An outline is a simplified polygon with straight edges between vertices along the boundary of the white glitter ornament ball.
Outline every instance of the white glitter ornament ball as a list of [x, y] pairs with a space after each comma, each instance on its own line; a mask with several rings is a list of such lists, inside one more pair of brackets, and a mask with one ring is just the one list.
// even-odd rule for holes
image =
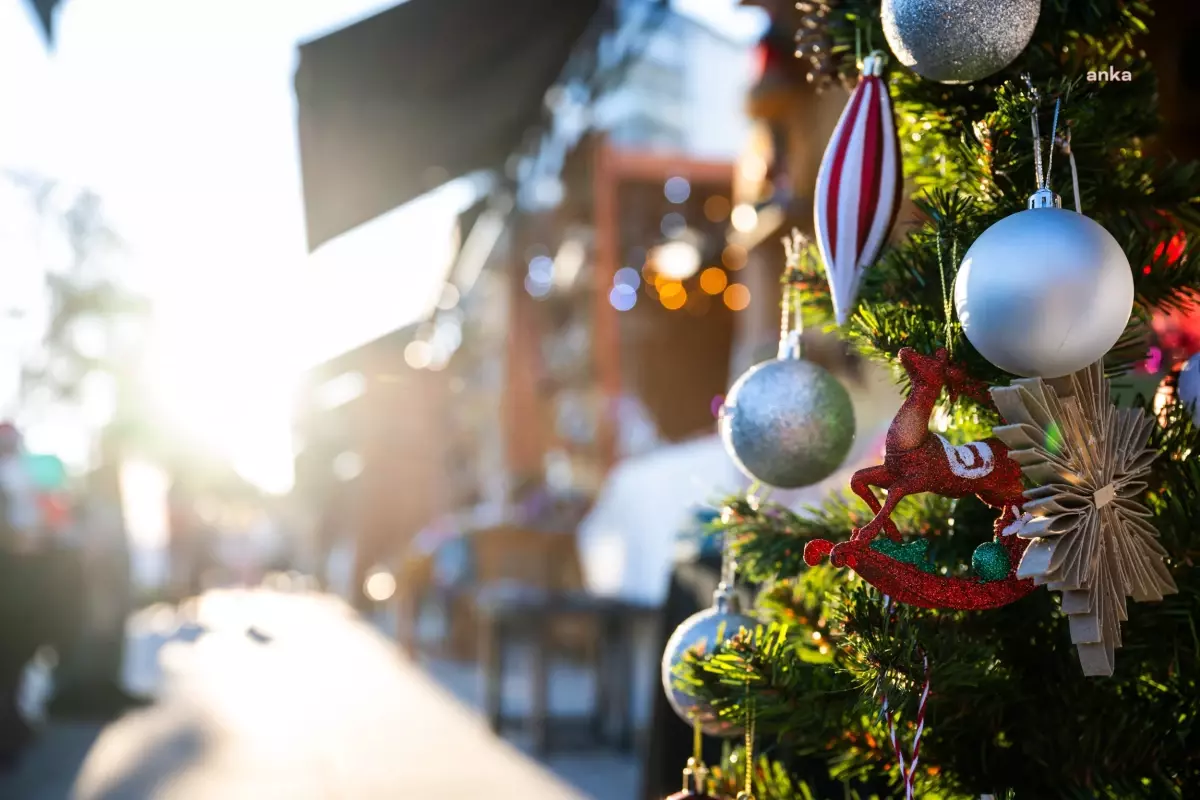
[[1133, 307], [1134, 289], [1130, 264], [1115, 238], [1099, 224], [1082, 214], [1052, 206], [1031, 208], [1004, 218], [990, 227], [970, 246], [959, 269], [954, 290], [956, 311], [968, 341], [987, 359], [1002, 370], [1024, 377], [1056, 378], [1081, 370], [1103, 357], [1122, 335]]
[[758, 364], [742, 375], [731, 388], [720, 413], [719, 428], [726, 450], [739, 468], [753, 479], [778, 488], [797, 488], [818, 483], [833, 473], [845, 460], [855, 435], [854, 411], [848, 392], [836, 378], [819, 365], [797, 358], [779, 358]]
[[1040, 0], [884, 0], [881, 15], [885, 36], [892, 51], [900, 62], [927, 79], [950, 84], [963, 84], [986, 78], [1012, 63], [1029, 44], [1040, 14]]

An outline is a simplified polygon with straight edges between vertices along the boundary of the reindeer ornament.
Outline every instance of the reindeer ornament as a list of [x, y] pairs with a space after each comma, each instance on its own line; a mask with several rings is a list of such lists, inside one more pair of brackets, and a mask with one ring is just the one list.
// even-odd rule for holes
[[[856, 472], [851, 481], [852, 491], [866, 502], [875, 515], [869, 523], [854, 531], [850, 540], [836, 545], [824, 539], [812, 540], [805, 547], [804, 558], [813, 567], [828, 556], [833, 565], [849, 567], [874, 586], [897, 601], [930, 608], [983, 609], [1006, 605], [1034, 591], [1033, 581], [1016, 578], [1016, 570], [1028, 541], [1016, 535], [1024, 520], [1020, 513], [1024, 500], [1020, 465], [1008, 457], [1008, 448], [997, 438], [955, 446], [927, 428], [941, 390], [946, 389], [952, 402], [961, 394], [991, 404], [983, 385], [970, 379], [961, 368], [950, 364], [945, 349], [928, 358], [907, 347], [899, 352], [900, 361], [911, 381], [911, 391], [889, 427], [883, 464]], [[927, 491], [955, 499], [973, 495], [1000, 512], [995, 524], [996, 541], [981, 548], [1008, 561], [1006, 574], [963, 577], [938, 574], [923, 559], [903, 558], [900, 533], [889, 515], [903, 497]], [[885, 489], [887, 498], [881, 504], [871, 487]], [[879, 532], [887, 533], [886, 539], [877, 539]]]

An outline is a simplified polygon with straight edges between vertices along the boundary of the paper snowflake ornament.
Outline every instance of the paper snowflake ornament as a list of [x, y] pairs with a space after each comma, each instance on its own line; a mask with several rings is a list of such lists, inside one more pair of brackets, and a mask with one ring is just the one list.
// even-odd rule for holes
[[994, 429], [994, 434], [1011, 448], [1009, 455], [1035, 487], [1026, 491], [1022, 511], [1031, 516], [1014, 533], [1032, 541], [1022, 557], [1017, 575], [1062, 593], [1062, 609], [1068, 616], [1071, 635], [1085, 675], [1112, 675], [1116, 648], [1121, 646], [1120, 623], [1127, 619], [1126, 597], [1139, 601], [1159, 600], [1178, 590], [1163, 560], [1166, 555], [1140, 496], [1147, 486], [1144, 480], [1157, 453], [1147, 445], [1154, 421], [1139, 409], [1117, 409], [1110, 401], [1108, 385], [1099, 362], [1068, 377], [1048, 382], [1038, 378], [1016, 380], [1009, 386], [990, 390], [998, 410], [1009, 424]]

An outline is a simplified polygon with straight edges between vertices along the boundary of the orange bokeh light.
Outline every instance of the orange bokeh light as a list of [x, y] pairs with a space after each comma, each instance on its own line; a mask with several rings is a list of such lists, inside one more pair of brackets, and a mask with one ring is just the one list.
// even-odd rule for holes
[[717, 195], [712, 195], [705, 201], [703, 209], [706, 218], [713, 223], [719, 223], [727, 220], [731, 211], [731, 204], [727, 198]]
[[751, 297], [749, 289], [745, 285], [739, 284], [731, 284], [725, 290], [723, 297], [726, 306], [734, 311], [740, 311], [746, 308], [750, 303]]
[[681, 284], [675, 283], [677, 289], [668, 293], [664, 291], [660, 293], [660, 301], [664, 307], [670, 310], [677, 310], [683, 307], [687, 301], [687, 293], [684, 289]]
[[656, 280], [656, 286], [658, 289], [660, 296], [664, 298], [673, 296], [676, 294], [684, 292], [684, 290], [681, 282], [667, 279], [660, 280]]
[[702, 272], [699, 278], [699, 283], [702, 290], [708, 294], [715, 295], [722, 293], [728, 284], [728, 279], [726, 274], [720, 267], [709, 267]]

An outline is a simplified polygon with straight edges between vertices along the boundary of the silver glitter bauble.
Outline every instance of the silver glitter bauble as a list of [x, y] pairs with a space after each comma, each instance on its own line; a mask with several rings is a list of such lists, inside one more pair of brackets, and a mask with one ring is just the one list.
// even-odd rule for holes
[[751, 478], [778, 488], [796, 488], [814, 484], [828, 477], [844, 462], [854, 438], [855, 424], [853, 407], [846, 389], [827, 371], [814, 363], [798, 359], [783, 358], [760, 363], [743, 374], [730, 390], [720, 414], [719, 428], [726, 449], [739, 468]]
[[1101, 359], [1122, 336], [1133, 307], [1134, 289], [1130, 265], [1118, 242], [1101, 225], [1081, 214], [1052, 206], [1028, 209], [1000, 220], [985, 231], [969, 248], [959, 269], [954, 290], [956, 311], [968, 341], [990, 362], [1007, 372], [1026, 377], [1053, 378], [1071, 374]]
[[885, 36], [892, 51], [900, 62], [927, 79], [950, 84], [970, 83], [992, 75], [1012, 63], [1028, 45], [1040, 15], [1040, 0], [884, 0], [881, 15]]
[[679, 716], [690, 724], [694, 722], [699, 724], [704, 734], [716, 737], [732, 737], [740, 735], [744, 730], [740, 725], [721, 719], [710, 705], [679, 689], [675, 683], [674, 669], [683, 659], [684, 653], [696, 647], [706, 651], [718, 643], [732, 637], [742, 628], [752, 632], [758, 625], [757, 620], [741, 612], [737, 596], [722, 589], [715, 593], [713, 607], [694, 614], [678, 626], [668, 641], [661, 661], [661, 673], [663, 688], [671, 706]]

